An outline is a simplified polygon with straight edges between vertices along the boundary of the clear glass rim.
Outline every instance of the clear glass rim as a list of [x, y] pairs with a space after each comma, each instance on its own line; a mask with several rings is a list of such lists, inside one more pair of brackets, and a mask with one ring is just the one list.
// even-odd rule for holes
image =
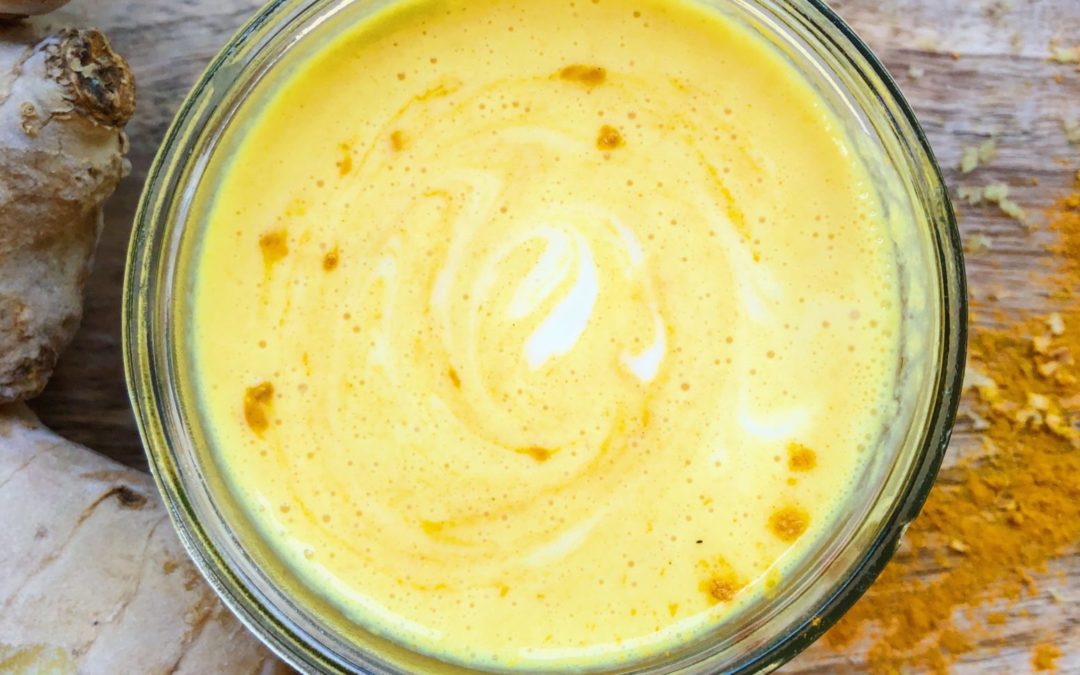
[[[197, 515], [177, 468], [172, 439], [178, 431], [172, 381], [161, 365], [169, 347], [155, 331], [155, 308], [161, 263], [169, 248], [163, 235], [176, 200], [191, 199], [181, 188], [192, 139], [198, 137], [197, 120], [208, 102], [216, 77], [241, 78], [251, 61], [238, 67], [230, 61], [268, 30], [286, 24], [318, 4], [320, 0], [274, 0], [266, 5], [229, 41], [193, 87], [176, 116], [149, 171], [130, 240], [124, 285], [123, 328], [125, 373], [136, 418], [152, 473], [165, 500], [172, 522], [191, 558], [225, 604], [278, 655], [299, 669], [338, 671], [348, 667], [320, 653], [262, 606], [258, 598], [222, 557]], [[890, 560], [908, 523], [917, 515], [929, 493], [946, 450], [959, 403], [967, 339], [967, 296], [961, 241], [939, 166], [912, 109], [880, 61], [846, 23], [821, 0], [765, 0], [766, 4], [783, 5], [828, 38], [879, 99], [897, 130], [897, 137], [914, 165], [924, 167], [924, 193], [936, 264], [942, 282], [938, 290], [941, 318], [935, 379], [921, 447], [892, 510], [872, 543], [809, 618], [771, 643], [760, 646], [728, 672], [755, 672], [775, 668], [798, 654], [833, 625], [866, 591]]]

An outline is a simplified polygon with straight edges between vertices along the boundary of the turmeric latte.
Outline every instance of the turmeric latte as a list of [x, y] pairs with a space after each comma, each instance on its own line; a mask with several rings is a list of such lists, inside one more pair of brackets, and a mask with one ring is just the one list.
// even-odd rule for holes
[[298, 578], [362, 628], [439, 658], [479, 668], [536, 670], [591, 667], [657, 654], [724, 625], [743, 606], [767, 601], [773, 587], [848, 518], [845, 504], [889, 419], [901, 343], [898, 267], [881, 200], [851, 139], [811, 85], [768, 42], [712, 8], [672, 0], [420, 0], [395, 4], [346, 29], [297, 66], [252, 115], [212, 192], [195, 259], [189, 351], [212, 456], [263, 538]]

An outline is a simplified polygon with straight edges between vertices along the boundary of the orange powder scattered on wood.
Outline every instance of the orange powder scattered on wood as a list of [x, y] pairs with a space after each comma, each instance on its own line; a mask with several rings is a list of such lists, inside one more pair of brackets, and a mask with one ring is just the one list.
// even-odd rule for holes
[[[943, 470], [922, 511], [905, 536], [905, 546], [863, 598], [825, 637], [826, 644], [839, 649], [869, 638], [868, 660], [873, 673], [946, 672], [957, 656], [973, 649], [976, 640], [992, 642], [1007, 619], [1005, 612], [992, 612], [982, 616], [971, 609], [990, 604], [1010, 604], [1037, 591], [1032, 574], [1044, 571], [1051, 560], [1076, 549], [1080, 539], [1080, 373], [1080, 219], [1080, 193], [1061, 200], [1051, 212], [1051, 227], [1061, 239], [1054, 250], [1062, 255], [1061, 270], [1044, 280], [1050, 295], [1060, 302], [1061, 312], [1025, 318], [995, 328], [972, 325], [964, 414], [983, 441], [980, 451]], [[1034, 656], [1052, 668], [1056, 646], [1041, 645]]]
[[1080, 280], [1080, 172], [1077, 172], [1076, 178], [1077, 192], [1060, 199], [1052, 213], [1053, 219], [1052, 226], [1060, 236], [1057, 243], [1051, 247], [1051, 251], [1057, 254], [1065, 268], [1066, 282]]
[[1002, 625], [1006, 623], [1007, 619], [1007, 615], [1001, 612], [992, 612], [986, 615], [986, 622], [991, 625]]
[[776, 537], [785, 542], [794, 542], [805, 532], [809, 523], [809, 514], [804, 509], [794, 506], [786, 506], [774, 512], [769, 519], [769, 528]]
[[1057, 669], [1056, 662], [1062, 655], [1061, 651], [1056, 645], [1043, 643], [1036, 646], [1033, 651], [1031, 661], [1033, 669], [1040, 672], [1045, 671], [1053, 671]]

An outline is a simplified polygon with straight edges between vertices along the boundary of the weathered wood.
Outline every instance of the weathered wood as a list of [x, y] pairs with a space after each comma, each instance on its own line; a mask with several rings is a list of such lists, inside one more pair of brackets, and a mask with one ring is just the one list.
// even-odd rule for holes
[[[1080, 43], [1080, 2], [1069, 0], [835, 0], [834, 6], [882, 57], [915, 108], [943, 166], [950, 186], [1008, 182], [1017, 201], [1036, 217], [1070, 186], [1080, 165], [1080, 152], [1063, 138], [1062, 118], [1080, 116], [1080, 72], [1076, 66], [1050, 63], [1050, 43], [1057, 37], [1065, 47]], [[139, 108], [130, 129], [133, 171], [108, 206], [108, 225], [88, 291], [86, 318], [74, 345], [63, 358], [49, 389], [32, 405], [45, 422], [60, 433], [136, 467], [146, 467], [124, 385], [120, 344], [120, 297], [125, 252], [136, 203], [148, 167], [170, 119], [200, 71], [228, 37], [261, 4], [256, 0], [147, 0], [138, 4], [113, 0], [78, 0], [49, 21], [101, 27], [130, 61], [139, 85]], [[1014, 314], [1049, 311], [1053, 303], [1027, 281], [1049, 263], [1043, 247], [1051, 235], [1037, 228], [1028, 231], [993, 207], [958, 207], [963, 234], [990, 236], [993, 249], [967, 257], [973, 294], [996, 293], [1000, 307]], [[960, 661], [958, 672], [1029, 672], [1031, 645], [1051, 637], [1066, 653], [1059, 663], [1063, 671], [1080, 672], [1080, 591], [1080, 552], [1059, 562], [1062, 579], [1049, 574], [1041, 588], [1056, 590], [1063, 602], [1055, 603], [1047, 593], [1022, 601], [1018, 607], [1032, 612], [1029, 620], [1009, 622], [1003, 639], [983, 645]], [[818, 644], [784, 670], [793, 673], [856, 672], [864, 668], [860, 649], [839, 655]], [[970, 175], [956, 170], [963, 150], [994, 134], [998, 138], [999, 157]], [[952, 452], [962, 452], [972, 439], [960, 428]]]

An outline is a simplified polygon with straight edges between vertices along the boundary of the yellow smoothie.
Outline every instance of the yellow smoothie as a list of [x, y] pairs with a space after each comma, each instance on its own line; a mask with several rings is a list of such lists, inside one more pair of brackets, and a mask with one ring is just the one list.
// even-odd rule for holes
[[901, 343], [898, 264], [880, 198], [860, 155], [827, 105], [778, 50], [718, 11], [675, 0], [419, 0], [398, 3], [349, 28], [295, 68], [244, 126], [219, 179], [201, 188], [212, 202], [196, 252], [189, 327], [192, 380], [214, 460], [261, 535], [296, 577], [362, 628], [439, 658], [476, 667], [530, 670], [594, 667], [657, 654], [724, 624], [745, 607], [758, 603], [850, 516], [846, 507], [891, 415]]

